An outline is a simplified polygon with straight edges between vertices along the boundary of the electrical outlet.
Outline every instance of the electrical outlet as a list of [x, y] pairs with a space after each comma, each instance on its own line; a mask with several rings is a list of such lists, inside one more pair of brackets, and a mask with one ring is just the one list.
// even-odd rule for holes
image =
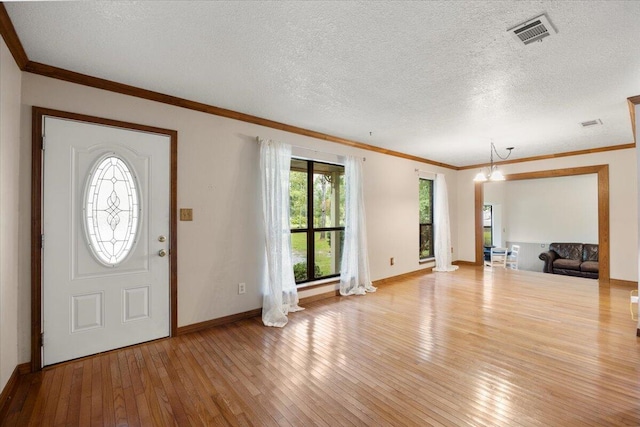
[[246, 284], [244, 283], [239, 283], [238, 286], [238, 294], [245, 294], [246, 292]]
[[390, 265], [393, 266], [395, 262], [394, 261], [394, 257], [391, 257], [390, 260]]

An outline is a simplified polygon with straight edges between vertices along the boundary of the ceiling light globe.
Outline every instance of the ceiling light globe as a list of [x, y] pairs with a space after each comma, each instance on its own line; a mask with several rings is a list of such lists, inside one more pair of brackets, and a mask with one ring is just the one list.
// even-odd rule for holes
[[492, 181], [504, 181], [505, 179], [505, 178], [501, 171], [497, 169], [496, 168], [491, 174], [489, 179]]
[[474, 181], [477, 182], [483, 182], [487, 181], [487, 177], [483, 171], [481, 171], [475, 176]]

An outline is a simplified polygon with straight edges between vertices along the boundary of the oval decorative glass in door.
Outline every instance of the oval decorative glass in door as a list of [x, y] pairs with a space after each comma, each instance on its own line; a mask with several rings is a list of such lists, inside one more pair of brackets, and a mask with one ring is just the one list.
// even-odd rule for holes
[[124, 260], [130, 252], [136, 240], [138, 229], [140, 210], [138, 187], [131, 170], [123, 159], [114, 154], [110, 154], [106, 157], [101, 158], [92, 169], [87, 181], [87, 187], [85, 192], [84, 209], [85, 223], [89, 246], [91, 251], [98, 261], [108, 266], [116, 266]]

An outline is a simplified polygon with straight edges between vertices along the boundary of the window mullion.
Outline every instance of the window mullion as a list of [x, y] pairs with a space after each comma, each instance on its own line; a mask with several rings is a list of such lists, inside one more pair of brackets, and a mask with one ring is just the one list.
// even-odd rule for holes
[[315, 277], [315, 244], [314, 235], [313, 212], [313, 196], [314, 192], [313, 185], [313, 162], [308, 160], [307, 165], [307, 239], [307, 280], [313, 280]]
[[431, 234], [431, 239], [430, 252], [432, 256], [435, 256], [435, 244], [434, 215], [434, 182], [432, 179], [431, 183], [430, 200], [430, 206], [431, 214], [430, 212]]

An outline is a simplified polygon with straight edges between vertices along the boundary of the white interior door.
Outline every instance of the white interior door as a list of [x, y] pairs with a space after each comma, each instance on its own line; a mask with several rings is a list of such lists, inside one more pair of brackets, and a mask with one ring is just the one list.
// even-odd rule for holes
[[169, 275], [170, 207], [170, 136], [156, 134], [46, 116], [43, 125], [45, 137], [43, 168], [43, 251], [42, 255], [43, 353], [43, 366], [137, 343], [168, 336], [170, 331]]

